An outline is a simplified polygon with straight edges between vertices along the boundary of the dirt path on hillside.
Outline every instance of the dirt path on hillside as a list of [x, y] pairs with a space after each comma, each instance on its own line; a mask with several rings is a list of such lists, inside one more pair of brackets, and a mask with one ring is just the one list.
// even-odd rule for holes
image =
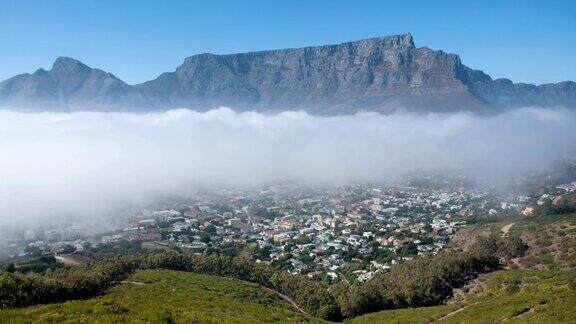
[[447, 314], [436, 320], [434, 321], [440, 321], [446, 318], [454, 315], [468, 308], [471, 305], [466, 305], [451, 312]]
[[473, 306], [481, 303], [482, 302], [477, 302], [475, 303], [466, 305], [455, 310], [447, 314], [436, 320], [433, 322], [440, 321], [456, 314], [463, 311], [471, 306]]
[[274, 293], [278, 295], [280, 297], [285, 301], [289, 303], [298, 311], [306, 315], [308, 314], [297, 304], [289, 297], [274, 290], [266, 287], [263, 287], [264, 289]]
[[501, 236], [503, 237], [507, 235], [512, 227], [513, 226], [515, 225], [515, 222], [508, 224], [503, 226], [501, 230], [502, 234]]
[[71, 258], [64, 256], [55, 256], [55, 259], [65, 265], [72, 266], [77, 266], [82, 264], [82, 263]]
[[120, 281], [120, 283], [127, 284], [142, 285], [146, 285], [148, 284], [140, 282], [128, 281]]

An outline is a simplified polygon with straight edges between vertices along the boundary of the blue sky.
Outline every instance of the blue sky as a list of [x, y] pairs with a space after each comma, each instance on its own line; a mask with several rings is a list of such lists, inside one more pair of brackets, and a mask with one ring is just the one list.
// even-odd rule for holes
[[111, 72], [129, 83], [138, 83], [154, 78], [163, 72], [174, 70], [187, 56], [205, 52], [221, 54], [265, 49], [284, 48], [336, 43], [370, 37], [411, 32], [417, 45], [459, 54], [466, 65], [482, 70], [496, 78], [507, 77], [516, 82], [545, 83], [576, 79], [576, 1], [568, 0], [530, 1], [319, 1], [238, 1], [56, 0], [0, 0], [0, 80], [19, 73], [32, 72], [40, 67], [49, 68], [57, 56], [68, 56], [76, 58], [91, 66]]

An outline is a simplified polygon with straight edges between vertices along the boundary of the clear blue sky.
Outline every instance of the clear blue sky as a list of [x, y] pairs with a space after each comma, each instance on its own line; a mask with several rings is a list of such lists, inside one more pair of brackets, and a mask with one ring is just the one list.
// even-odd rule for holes
[[49, 68], [57, 56], [68, 56], [76, 58], [93, 67], [97, 67], [113, 73], [128, 83], [137, 83], [154, 78], [162, 72], [174, 70], [187, 56], [205, 52], [222, 54], [256, 50], [328, 44], [390, 34], [412, 33], [416, 44], [459, 54], [466, 65], [486, 72], [495, 77], [507, 77], [516, 82], [542, 83], [576, 79], [576, 0], [470, 1], [310, 1], [225, 1], [67, 0], [0, 0], [0, 80], [19, 73], [32, 72], [40, 67]]

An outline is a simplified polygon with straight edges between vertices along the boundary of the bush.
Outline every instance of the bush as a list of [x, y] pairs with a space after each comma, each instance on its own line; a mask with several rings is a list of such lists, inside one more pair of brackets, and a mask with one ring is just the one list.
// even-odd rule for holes
[[[219, 255], [199, 256], [185, 256], [181, 254], [172, 252], [161, 252], [157, 253], [117, 257], [100, 261], [89, 265], [56, 271], [52, 276], [37, 277], [2, 273], [0, 277], [0, 307], [20, 307], [44, 303], [91, 297], [101, 292], [119, 280], [140, 269], [163, 269], [183, 271], [227, 277], [231, 277], [259, 284], [277, 291], [290, 297], [310, 314], [328, 320], [339, 320], [341, 316], [338, 305], [325, 286], [304, 276], [295, 276], [283, 271], [276, 270], [266, 264], [257, 264], [243, 259]], [[109, 305], [103, 305], [103, 309], [110, 309]], [[112, 307], [116, 310], [122, 309]]]
[[[370, 312], [388, 309], [438, 305], [452, 296], [453, 288], [461, 287], [480, 274], [496, 270], [500, 266], [499, 257], [508, 258], [520, 256], [525, 252], [525, 244], [517, 238], [504, 239], [490, 237], [479, 240], [469, 251], [461, 252], [444, 251], [436, 255], [429, 254], [393, 267], [390, 272], [376, 276], [362, 286], [348, 286], [342, 283], [333, 287], [333, 295], [326, 285], [305, 276], [293, 275], [266, 264], [259, 264], [240, 258], [214, 254], [206, 256], [188, 256], [174, 252], [161, 252], [119, 256], [83, 266], [56, 270], [50, 275], [34, 276], [6, 273], [0, 273], [0, 307], [19, 307], [37, 304], [92, 297], [135, 271], [142, 269], [161, 269], [183, 271], [234, 278], [255, 283], [274, 290], [291, 298], [311, 315], [328, 320], [341, 320], [343, 316], [349, 318]], [[122, 305], [102, 305], [102, 310], [108, 312], [122, 312]]]
[[469, 252], [453, 252], [445, 251], [437, 255], [427, 255], [401, 264], [392, 268], [390, 272], [375, 277], [360, 287], [353, 287], [344, 295], [338, 296], [343, 315], [348, 319], [366, 313], [389, 309], [438, 305], [453, 295], [453, 288], [462, 286], [480, 274], [496, 270], [500, 266], [498, 258], [492, 252], [498, 250], [499, 246], [498, 242], [488, 240], [478, 242]]

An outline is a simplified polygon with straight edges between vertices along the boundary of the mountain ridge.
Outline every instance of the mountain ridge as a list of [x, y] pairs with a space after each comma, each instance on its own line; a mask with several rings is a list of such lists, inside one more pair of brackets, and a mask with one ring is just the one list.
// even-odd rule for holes
[[238, 111], [253, 110], [272, 113], [287, 110], [304, 110], [312, 114], [325, 115], [349, 114], [362, 110], [390, 113], [399, 109], [417, 112], [447, 112], [464, 110], [483, 113], [524, 106], [564, 107], [576, 108], [576, 83], [572, 81], [538, 85], [515, 83], [507, 79], [493, 79], [482, 71], [472, 69], [462, 64], [458, 55], [415, 45], [411, 33], [371, 38], [333, 45], [325, 45], [221, 55], [206, 53], [190, 56], [174, 71], [163, 73], [156, 78], [139, 84], [129, 85], [110, 73], [92, 68], [73, 58], [59, 57], [49, 71], [40, 69], [32, 74], [21, 74], [0, 83], [0, 104], [15, 108], [28, 107], [34, 110], [50, 110], [69, 111], [80, 110], [144, 112], [186, 107], [202, 111], [227, 105]]

